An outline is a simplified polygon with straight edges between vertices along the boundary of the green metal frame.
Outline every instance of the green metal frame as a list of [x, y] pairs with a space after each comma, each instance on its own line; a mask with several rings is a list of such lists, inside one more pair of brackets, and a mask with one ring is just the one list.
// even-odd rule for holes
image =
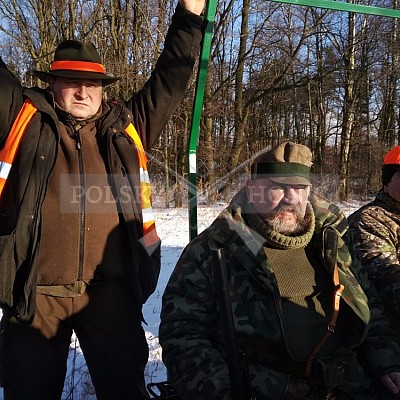
[[209, 59], [211, 48], [211, 43], [216, 11], [216, 6], [217, 0], [208, 0], [207, 3], [205, 17], [207, 21], [200, 55], [198, 72], [196, 86], [196, 91], [192, 116], [191, 131], [188, 147], [188, 192], [189, 214], [189, 230], [190, 240], [194, 238], [197, 234], [197, 163], [196, 156], [199, 132], [203, 103], [206, 80]]
[[[196, 87], [196, 91], [193, 110], [190, 136], [188, 146], [188, 190], [189, 224], [189, 235], [191, 241], [197, 234], [197, 151], [199, 132], [203, 103], [208, 65], [211, 48], [211, 43], [215, 17], [217, 0], [208, 0], [207, 3], [205, 16], [208, 22], [205, 28], [204, 40], [202, 45]], [[333, 0], [269, 0], [273, 2], [312, 7], [365, 14], [395, 18], [400, 18], [400, 10], [355, 4]]]
[[270, 1], [289, 4], [306, 6], [320, 8], [342, 11], [352, 12], [366, 14], [389, 17], [396, 18], [400, 18], [400, 10], [396, 10], [388, 8], [379, 7], [362, 5], [343, 2], [332, 0], [270, 0]]

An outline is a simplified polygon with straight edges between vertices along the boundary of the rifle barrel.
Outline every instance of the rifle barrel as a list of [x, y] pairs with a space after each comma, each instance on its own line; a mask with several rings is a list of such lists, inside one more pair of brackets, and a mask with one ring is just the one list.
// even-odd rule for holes
[[250, 398], [249, 394], [246, 390], [243, 383], [242, 369], [241, 364], [240, 355], [237, 344], [231, 302], [229, 292], [228, 280], [225, 266], [225, 262], [223, 250], [221, 248], [213, 250], [213, 259], [217, 297], [223, 328], [224, 337], [226, 345], [226, 353], [231, 385], [232, 396], [234, 400], [245, 400]]

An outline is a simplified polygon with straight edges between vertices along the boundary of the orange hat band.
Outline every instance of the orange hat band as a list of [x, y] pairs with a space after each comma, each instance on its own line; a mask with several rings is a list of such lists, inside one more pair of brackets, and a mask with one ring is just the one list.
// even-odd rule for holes
[[50, 71], [61, 70], [73, 70], [80, 71], [93, 72], [105, 74], [105, 69], [103, 65], [98, 63], [89, 62], [81, 61], [54, 61], [51, 65]]

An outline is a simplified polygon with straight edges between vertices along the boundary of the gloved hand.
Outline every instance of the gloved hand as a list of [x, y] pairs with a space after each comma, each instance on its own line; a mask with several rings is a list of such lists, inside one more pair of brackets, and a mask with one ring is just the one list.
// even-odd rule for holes
[[308, 382], [300, 379], [295, 378], [291, 378], [288, 385], [287, 389], [283, 398], [283, 400], [323, 400], [327, 399], [332, 400], [336, 400], [336, 397], [327, 397], [329, 393], [322, 393], [321, 390], [313, 388]]

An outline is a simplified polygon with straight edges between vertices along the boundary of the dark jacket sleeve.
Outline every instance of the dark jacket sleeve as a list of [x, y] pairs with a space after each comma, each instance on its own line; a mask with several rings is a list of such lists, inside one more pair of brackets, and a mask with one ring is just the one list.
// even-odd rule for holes
[[[364, 335], [361, 335], [361, 341], [356, 350], [360, 361], [369, 376], [378, 382], [380, 377], [388, 373], [395, 371], [400, 371], [400, 362], [399, 364], [400, 350], [399, 345], [394, 333], [389, 327], [389, 323], [383, 312], [383, 304], [373, 284], [361, 262], [356, 252], [350, 231], [346, 229], [345, 233], [339, 237], [338, 252], [338, 259], [347, 278], [344, 282], [345, 289], [343, 296], [345, 300], [354, 310], [358, 310], [357, 314], [364, 320], [365, 326]], [[351, 287], [353, 287], [352, 293], [347, 290]], [[367, 308], [369, 312], [369, 318], [367, 318]], [[354, 324], [352, 329], [356, 329], [356, 324]], [[346, 263], [348, 268], [346, 273]]]
[[127, 105], [133, 112], [135, 126], [141, 137], [145, 150], [149, 150], [159, 136], [165, 124], [182, 100], [189, 80], [192, 73], [194, 64], [199, 52], [202, 35], [203, 18], [187, 11], [179, 4], [178, 4], [166, 37], [163, 50], [149, 79], [140, 91], [127, 101]]
[[184, 251], [171, 277], [163, 297], [163, 303], [159, 336], [160, 343], [163, 349], [163, 360], [167, 367], [169, 373], [169, 377], [180, 395], [186, 399], [200, 400], [202, 398], [229, 400], [230, 394], [229, 373], [220, 346], [215, 339], [218, 324], [215, 297], [210, 280], [209, 272], [211, 268], [210, 253], [204, 254], [195, 244]]
[[[319, 230], [324, 231], [327, 227], [334, 228], [338, 234], [337, 257], [341, 282], [345, 287], [342, 298], [353, 310], [364, 324], [359, 333], [360, 343], [355, 343], [357, 353], [364, 367], [375, 380], [387, 373], [400, 370], [399, 358], [400, 354], [400, 349], [394, 333], [390, 330], [387, 318], [383, 315], [383, 304], [356, 252], [353, 239], [348, 229], [348, 223], [342, 212], [336, 206], [330, 205], [320, 208], [328, 211], [324, 214], [319, 212], [318, 224], [322, 226]], [[351, 330], [359, 330], [356, 318]], [[325, 243], [323, 248], [328, 248]]]
[[0, 134], [0, 149], [4, 144], [16, 115], [21, 107], [23, 102], [22, 97], [22, 87], [18, 79], [13, 76], [1, 58], [0, 59]]
[[367, 333], [365, 339], [357, 351], [360, 361], [368, 375], [373, 378], [374, 382], [379, 382], [379, 378], [386, 374], [396, 371], [400, 371], [400, 350], [398, 341], [394, 333], [389, 327], [389, 322], [383, 312], [383, 305], [382, 301], [364, 268], [363, 269], [357, 257], [353, 252], [353, 269], [356, 273], [356, 276], [368, 298], [368, 303], [371, 315]]

